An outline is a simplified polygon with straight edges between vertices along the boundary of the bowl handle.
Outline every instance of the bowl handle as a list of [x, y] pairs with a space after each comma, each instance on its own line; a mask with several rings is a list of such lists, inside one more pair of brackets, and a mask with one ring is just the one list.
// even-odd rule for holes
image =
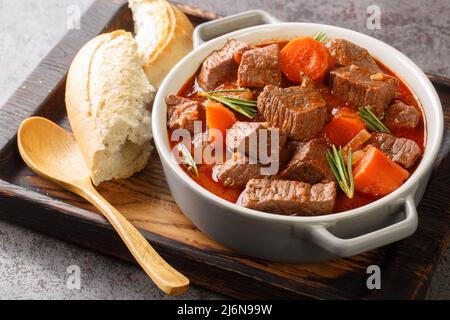
[[417, 228], [418, 222], [417, 212], [413, 196], [411, 194], [406, 197], [404, 205], [405, 218], [403, 220], [389, 226], [354, 238], [344, 239], [338, 237], [334, 235], [324, 226], [312, 226], [310, 232], [313, 241], [322, 248], [337, 256], [344, 257], [352, 256], [380, 247], [407, 237], [414, 233]]
[[201, 24], [195, 28], [193, 35], [193, 40], [194, 48], [196, 48], [203, 44], [203, 43], [220, 36], [234, 31], [249, 27], [266, 24], [271, 24], [280, 22], [280, 21], [268, 13], [262, 10], [252, 10], [211, 21]]

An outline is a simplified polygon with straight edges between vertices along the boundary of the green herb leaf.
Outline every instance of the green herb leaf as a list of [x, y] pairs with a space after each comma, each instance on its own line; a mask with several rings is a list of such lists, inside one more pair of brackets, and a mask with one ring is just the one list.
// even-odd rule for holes
[[209, 91], [208, 93], [210, 94], [225, 93], [234, 93], [245, 92], [250, 91], [247, 89], [224, 89], [222, 90]]
[[186, 167], [189, 172], [197, 177], [199, 177], [199, 173], [198, 168], [191, 154], [187, 148], [183, 143], [180, 143], [176, 146], [180, 154], [181, 152], [182, 157], [180, 157], [182, 164]]
[[326, 39], [327, 41], [327, 36], [325, 32], [321, 31], [317, 33], [313, 36], [313, 40], [314, 39], [319, 42], [324, 43]]
[[390, 131], [382, 122], [372, 111], [370, 107], [366, 106], [362, 107], [360, 107], [358, 113], [359, 117], [363, 120], [369, 129], [374, 132], [390, 133]]
[[199, 92], [198, 95], [213, 101], [221, 103], [226, 106], [235, 111], [242, 114], [247, 117], [251, 119], [255, 117], [257, 110], [257, 101], [253, 100], [242, 99], [234, 97], [228, 96], [224, 96], [217, 93], [226, 92], [244, 92], [248, 89], [239, 89], [237, 90], [220, 90], [208, 92]]
[[343, 155], [342, 146], [338, 150], [334, 144], [331, 149], [326, 152], [326, 158], [330, 168], [334, 175], [340, 187], [349, 198], [353, 198], [354, 194], [354, 182], [352, 170], [352, 154], [351, 147], [348, 151], [347, 160], [347, 165], [345, 164]]

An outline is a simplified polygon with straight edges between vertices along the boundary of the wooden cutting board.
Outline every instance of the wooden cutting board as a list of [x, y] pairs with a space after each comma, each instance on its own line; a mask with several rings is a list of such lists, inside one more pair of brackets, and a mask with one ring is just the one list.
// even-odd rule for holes
[[[226, 248], [204, 235], [187, 220], [175, 204], [167, 186], [157, 154], [153, 153], [151, 164], [142, 172], [128, 180], [105, 183], [100, 186], [99, 191], [143, 232], [145, 236], [168, 261], [185, 274], [197, 285], [237, 298], [309, 298], [316, 299], [381, 298], [401, 298], [416, 299], [425, 297], [435, 268], [448, 243], [450, 219], [450, 207], [448, 197], [450, 174], [450, 136], [446, 138], [425, 196], [419, 207], [420, 219], [418, 230], [412, 237], [391, 245], [355, 257], [318, 264], [283, 264], [252, 259], [240, 255]], [[83, 44], [99, 33], [120, 28], [132, 30], [131, 14], [124, 1], [97, 0], [82, 18], [82, 30], [71, 30], [39, 65], [23, 84], [0, 110], [0, 218], [39, 231], [52, 235], [119, 258], [132, 261], [130, 254], [105, 219], [90, 205], [80, 198], [37, 176], [28, 169], [21, 160], [16, 147], [16, 133], [21, 120], [32, 115], [44, 116], [68, 128], [64, 104], [64, 89], [66, 72], [75, 54]], [[450, 131], [450, 80], [430, 75], [440, 95], [445, 113], [445, 128]], [[380, 266], [382, 273], [382, 289], [373, 291], [366, 289], [367, 267], [374, 264]], [[217, 18], [215, 14], [187, 6], [179, 6], [195, 24]]]

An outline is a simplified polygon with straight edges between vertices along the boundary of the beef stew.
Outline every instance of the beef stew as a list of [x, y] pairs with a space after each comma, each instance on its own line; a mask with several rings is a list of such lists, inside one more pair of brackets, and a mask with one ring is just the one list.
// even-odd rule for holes
[[[282, 51], [290, 43], [281, 42], [253, 45], [232, 40], [206, 58], [199, 70], [178, 93], [181, 104], [168, 104], [168, 123], [169, 139], [177, 128], [173, 123], [185, 123], [186, 113], [183, 108], [201, 105], [206, 111], [212, 100], [233, 112], [235, 119], [223, 119], [228, 125], [222, 139], [218, 139], [213, 123], [222, 121], [208, 116], [196, 116], [202, 130], [196, 134], [189, 129], [190, 136], [203, 148], [207, 143], [224, 149], [213, 163], [195, 162], [199, 173], [192, 178], [206, 189], [224, 199], [252, 209], [278, 214], [299, 215], [318, 215], [334, 213], [359, 207], [374, 201], [398, 188], [416, 168], [424, 149], [425, 125], [420, 104], [405, 83], [361, 47], [343, 39], [334, 39], [323, 43], [308, 37], [301, 37], [289, 49], [289, 55], [295, 54], [295, 48], [299, 47], [299, 56], [306, 52], [299, 46], [316, 41], [313, 48], [321, 47], [318, 57], [323, 56], [323, 49], [327, 52], [325, 75], [311, 78], [314, 61], [308, 61], [308, 57], [295, 57], [296, 67], [287, 66]], [[298, 81], [291, 81], [284, 70], [291, 70], [301, 69]], [[384, 180], [389, 180], [389, 188], [383, 188]], [[178, 142], [170, 140], [171, 146], [175, 148]], [[297, 63], [305, 60], [305, 67]], [[197, 110], [198, 115], [206, 114]], [[189, 172], [184, 164], [180, 165]]]

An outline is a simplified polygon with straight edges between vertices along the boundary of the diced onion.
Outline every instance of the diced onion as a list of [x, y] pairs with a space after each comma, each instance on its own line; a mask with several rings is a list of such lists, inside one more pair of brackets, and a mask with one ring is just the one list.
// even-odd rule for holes
[[362, 148], [363, 145], [370, 139], [371, 135], [367, 130], [363, 129], [355, 136], [352, 139], [343, 149], [344, 153], [348, 153], [346, 152], [351, 148], [353, 152], [354, 152]]
[[355, 166], [364, 156], [365, 155], [365, 151], [361, 150], [356, 150], [358, 151], [352, 152], [352, 165]]

